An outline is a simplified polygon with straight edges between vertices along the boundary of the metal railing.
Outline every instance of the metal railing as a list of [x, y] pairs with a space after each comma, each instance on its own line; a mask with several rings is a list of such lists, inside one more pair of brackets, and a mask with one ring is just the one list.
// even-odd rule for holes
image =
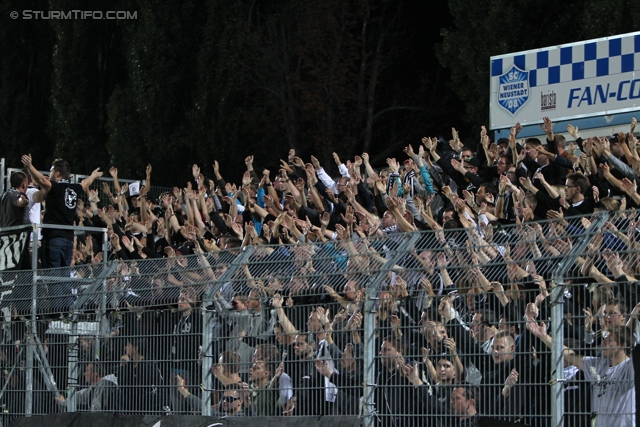
[[[621, 326], [628, 321], [633, 328], [638, 300], [636, 274], [640, 272], [637, 213], [628, 211], [513, 226], [487, 225], [471, 229], [389, 234], [384, 237], [276, 246], [260, 245], [195, 255], [129, 260], [108, 260], [60, 269], [1, 272], [3, 327], [2, 358], [6, 370], [0, 400], [4, 406], [3, 427], [15, 417], [65, 411], [98, 411], [137, 414], [198, 414], [210, 416], [360, 416], [364, 426], [463, 425], [477, 419], [492, 418], [529, 425], [551, 426], [623, 425], [635, 417], [633, 370], [629, 356], [635, 342]], [[68, 285], [68, 292], [54, 286], [59, 283]], [[109, 252], [105, 235], [102, 251]]]
[[[20, 168], [6, 168], [6, 174], [5, 171], [4, 159], [0, 159], [0, 178], [2, 185], [0, 189], [0, 194], [4, 192], [4, 188], [10, 188], [9, 180], [12, 173], [23, 170]], [[113, 188], [113, 178], [106, 176], [102, 176], [93, 182], [90, 188], [99, 192], [101, 197], [105, 196], [101, 193], [103, 181], [107, 183]], [[173, 189], [168, 187], [156, 186], [152, 186], [148, 194], [156, 198], [158, 198], [163, 193], [171, 193]], [[89, 175], [79, 174], [71, 174], [69, 178], [69, 182], [74, 183], [80, 183], [85, 179], [89, 177]], [[142, 182], [143, 180], [128, 179], [122, 178], [118, 178], [118, 181], [122, 184], [131, 184], [137, 182]], [[83, 192], [82, 197], [84, 202], [87, 202], [87, 196]], [[48, 176], [50, 172], [48, 171], [40, 171], [43, 175]], [[106, 200], [102, 200], [107, 204], [111, 204]]]

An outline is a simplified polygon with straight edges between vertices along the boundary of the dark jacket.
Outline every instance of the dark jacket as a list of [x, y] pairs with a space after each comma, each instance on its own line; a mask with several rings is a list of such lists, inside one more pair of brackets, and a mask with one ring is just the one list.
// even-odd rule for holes
[[130, 361], [123, 366], [119, 366], [117, 374], [118, 380], [124, 398], [123, 409], [128, 412], [139, 413], [160, 413], [164, 406], [168, 404], [164, 387], [164, 380], [158, 367], [155, 362], [142, 360], [137, 363]]
[[377, 385], [375, 391], [375, 405], [381, 426], [398, 427], [419, 425], [424, 426], [438, 426], [438, 417], [433, 416], [446, 412], [438, 403], [434, 394], [430, 394], [430, 387], [426, 385], [415, 387], [396, 370], [389, 372], [386, 368], [382, 368], [378, 375]]

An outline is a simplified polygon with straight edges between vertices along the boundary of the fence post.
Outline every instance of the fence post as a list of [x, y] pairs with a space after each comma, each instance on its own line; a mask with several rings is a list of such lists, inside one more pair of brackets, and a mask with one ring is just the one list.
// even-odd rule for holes
[[596, 234], [608, 219], [608, 214], [604, 212], [598, 215], [589, 228], [581, 235], [574, 237], [573, 246], [569, 252], [562, 258], [553, 274], [551, 285], [551, 321], [550, 335], [552, 339], [551, 358], [552, 362], [551, 403], [552, 427], [564, 427], [564, 391], [563, 387], [564, 377], [564, 331], [563, 327], [564, 311], [564, 275], [574, 265], [576, 260], [584, 251], [594, 234]]
[[233, 279], [238, 269], [247, 262], [253, 253], [253, 246], [248, 246], [243, 249], [243, 253], [230, 263], [226, 271], [214, 282], [212, 286], [203, 296], [203, 300], [202, 309], [203, 313], [202, 346], [201, 354], [202, 362], [202, 379], [203, 387], [201, 411], [201, 415], [206, 416], [211, 416], [211, 391], [213, 387], [212, 371], [213, 359], [219, 355], [212, 354], [213, 344], [212, 329], [213, 313], [205, 308], [213, 304], [213, 299], [224, 283]]
[[[27, 336], [25, 344], [27, 352], [26, 357], [26, 382], [25, 405], [25, 415], [30, 417], [33, 412], [33, 383], [34, 377], [33, 373], [34, 365], [34, 353], [36, 348], [35, 337], [37, 330], [36, 326], [37, 298], [38, 266], [37, 262], [38, 260], [37, 241], [35, 241], [32, 253], [32, 289], [31, 314]], [[37, 235], [38, 224], [34, 224], [32, 234]]]
[[384, 279], [384, 277], [401, 258], [407, 254], [408, 250], [420, 237], [420, 233], [410, 233], [406, 240], [399, 245], [398, 248], [392, 251], [391, 255], [385, 263], [378, 271], [368, 282], [366, 287], [363, 322], [364, 322], [364, 335], [363, 339], [364, 349], [364, 381], [363, 400], [361, 404], [361, 415], [364, 419], [363, 422], [363, 427], [374, 427], [376, 414], [375, 403], [375, 387], [377, 387], [375, 373], [375, 357], [377, 353], [375, 333], [375, 315], [377, 307], [378, 297], [378, 286]]
[[5, 192], [5, 158], [0, 158], [0, 194]]

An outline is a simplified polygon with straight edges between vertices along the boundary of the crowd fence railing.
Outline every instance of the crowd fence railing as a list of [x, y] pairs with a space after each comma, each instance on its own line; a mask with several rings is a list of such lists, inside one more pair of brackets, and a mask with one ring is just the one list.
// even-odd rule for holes
[[[4, 189], [10, 188], [9, 180], [12, 173], [23, 170], [20, 168], [6, 168], [5, 170], [4, 157], [0, 161], [0, 177], [2, 185], [0, 189], [0, 193], [4, 192]], [[112, 189], [114, 180], [114, 179], [108, 175], [107, 171], [104, 175], [95, 180], [89, 188], [96, 190], [101, 197], [106, 197], [102, 191], [102, 183], [108, 183]], [[148, 193], [150, 197], [159, 198], [162, 193], [172, 193], [173, 188], [160, 186], [152, 186]], [[69, 182], [74, 183], [80, 183], [91, 175], [79, 174], [71, 174], [69, 177]], [[139, 182], [143, 184], [145, 180], [140, 180], [124, 178], [118, 178], [118, 180], [121, 185]], [[44, 176], [48, 176], [51, 171], [40, 171]], [[85, 203], [89, 200], [85, 193], [82, 197]], [[106, 205], [112, 204], [107, 199], [101, 201]]]
[[[0, 308], [3, 314], [0, 358], [5, 372], [0, 393], [3, 427], [16, 417], [66, 412], [101, 411], [128, 414], [230, 416], [236, 412], [256, 416], [359, 415], [364, 426], [458, 425], [472, 415], [542, 426], [579, 426], [628, 420], [635, 415], [635, 401], [612, 414], [602, 400], [608, 389], [617, 387], [625, 398], [630, 391], [628, 377], [604, 378], [597, 363], [630, 355], [634, 342], [619, 335], [618, 327], [637, 316], [640, 262], [636, 211], [600, 212], [584, 217], [522, 223], [517, 225], [483, 224], [466, 229], [389, 234], [385, 236], [279, 246], [261, 245], [163, 258], [120, 260], [105, 255], [100, 263], [38, 270], [38, 252], [32, 252], [32, 270], [0, 271]], [[110, 251], [106, 229], [70, 227], [80, 233], [99, 234], [104, 254]], [[586, 357], [571, 365], [564, 364], [576, 354]]]

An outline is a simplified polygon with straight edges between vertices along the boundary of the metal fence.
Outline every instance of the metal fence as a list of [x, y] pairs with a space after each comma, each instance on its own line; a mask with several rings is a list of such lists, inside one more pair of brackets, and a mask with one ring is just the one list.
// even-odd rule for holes
[[[106, 170], [105, 175], [95, 180], [89, 188], [97, 191], [103, 203], [107, 205], [111, 204], [103, 190], [103, 184], [108, 184], [110, 192], [113, 192], [113, 178], [109, 177]], [[0, 181], [3, 185], [0, 189], [0, 194], [4, 192], [4, 188], [11, 188], [9, 180], [12, 173], [23, 170], [18, 168], [7, 168], [5, 173], [4, 159], [0, 159]], [[157, 199], [164, 193], [171, 193], [173, 188], [158, 186], [152, 186], [148, 193], [150, 197]], [[73, 183], [80, 183], [90, 175], [76, 174], [70, 174], [69, 181]], [[118, 178], [120, 185], [130, 184], [138, 182], [142, 183], [145, 180], [136, 180], [132, 179]], [[86, 193], [82, 193], [81, 197], [85, 203], [89, 200]], [[40, 171], [44, 175], [48, 177], [49, 171]]]
[[131, 261], [113, 260], [55, 270], [1, 271], [2, 347], [0, 357], [5, 369], [0, 397], [3, 427], [16, 417], [61, 412], [101, 411], [128, 414], [198, 414], [210, 416], [360, 416], [364, 426], [474, 425], [491, 419], [536, 426], [635, 426], [635, 386], [631, 350], [635, 345], [639, 261], [637, 212], [631, 211], [509, 226], [494, 224], [459, 230], [389, 234], [382, 238], [344, 240], [283, 246], [253, 245], [226, 251]]

